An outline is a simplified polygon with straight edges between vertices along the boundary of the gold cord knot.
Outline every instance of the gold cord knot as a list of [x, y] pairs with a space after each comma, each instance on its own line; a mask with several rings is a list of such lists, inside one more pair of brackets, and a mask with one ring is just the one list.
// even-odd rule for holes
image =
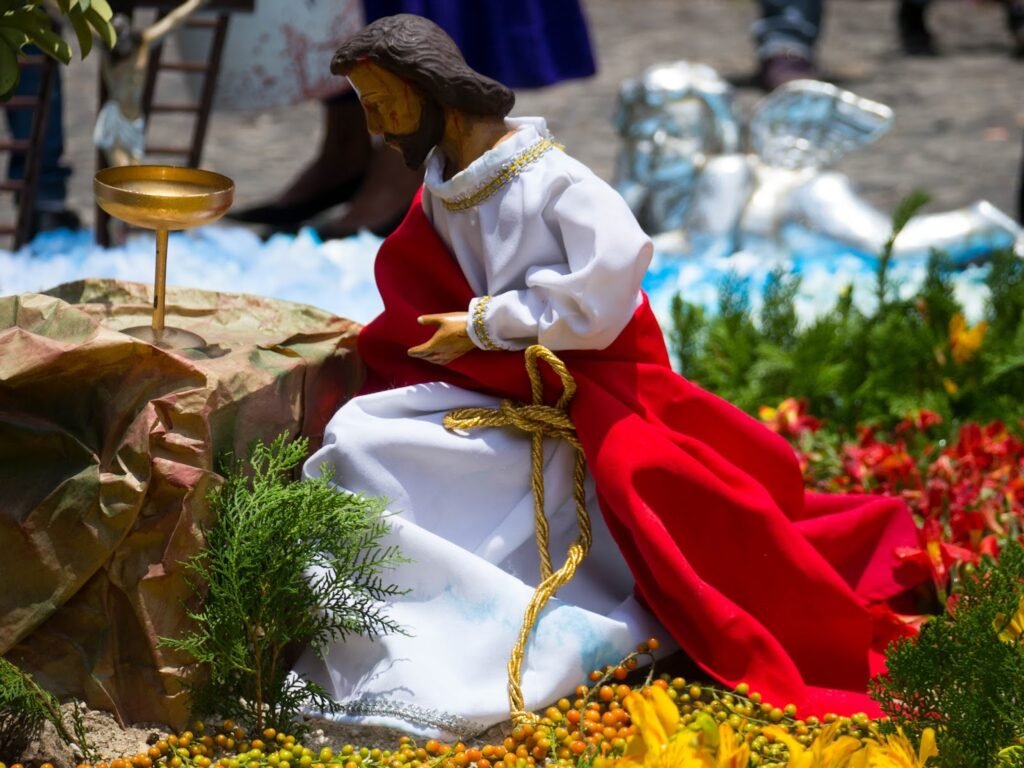
[[[531, 435], [531, 481], [534, 498], [535, 533], [540, 561], [540, 581], [527, 607], [517, 641], [512, 651], [508, 666], [509, 680], [508, 684], [511, 718], [517, 722], [535, 722], [537, 717], [524, 710], [524, 701], [520, 683], [525, 647], [541, 610], [558, 589], [569, 581], [589, 551], [592, 538], [590, 523], [585, 501], [585, 459], [567, 408], [576, 392], [575, 381], [563, 362], [548, 349], [540, 345], [533, 345], [526, 350], [525, 363], [531, 386], [532, 404], [520, 404], [507, 399], [501, 401], [498, 408], [465, 408], [452, 410], [443, 418], [446, 429], [464, 431], [484, 427], [509, 426]], [[544, 509], [543, 454], [543, 438], [558, 438], [569, 442], [575, 449], [574, 476], [574, 498], [580, 535], [568, 550], [565, 562], [558, 571], [553, 570], [549, 552], [548, 525]], [[539, 370], [539, 360], [545, 361], [556, 373], [562, 382], [563, 391], [556, 404], [552, 406], [543, 403], [543, 383]]]

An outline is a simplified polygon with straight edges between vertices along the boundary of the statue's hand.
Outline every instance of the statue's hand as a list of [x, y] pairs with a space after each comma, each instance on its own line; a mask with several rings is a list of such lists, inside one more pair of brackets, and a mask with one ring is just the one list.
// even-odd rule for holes
[[468, 312], [451, 312], [424, 315], [417, 318], [420, 324], [437, 326], [437, 330], [427, 342], [409, 349], [408, 354], [413, 357], [420, 358], [439, 365], [447, 364], [476, 348], [469, 336], [467, 328]]

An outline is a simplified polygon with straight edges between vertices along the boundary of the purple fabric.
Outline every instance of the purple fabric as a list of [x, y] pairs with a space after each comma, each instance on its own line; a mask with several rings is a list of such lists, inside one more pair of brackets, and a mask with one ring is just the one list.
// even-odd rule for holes
[[531, 88], [550, 85], [564, 80], [591, 76], [596, 70], [585, 18], [578, 0], [363, 0], [367, 23], [388, 15], [411, 13], [423, 16], [437, 23], [455, 40], [470, 65], [479, 72], [512, 88]]

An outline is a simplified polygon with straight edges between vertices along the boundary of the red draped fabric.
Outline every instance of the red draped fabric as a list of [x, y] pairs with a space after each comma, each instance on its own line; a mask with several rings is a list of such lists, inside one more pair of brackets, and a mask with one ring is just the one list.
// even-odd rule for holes
[[[871, 606], [906, 589], [896, 578], [894, 548], [916, 543], [914, 523], [903, 502], [880, 496], [824, 496], [805, 492], [794, 452], [784, 440], [733, 406], [673, 373], [658, 324], [646, 300], [614, 343], [604, 350], [558, 351], [579, 386], [570, 409], [607, 524], [636, 579], [636, 592], [689, 656], [710, 675], [730, 687], [745, 681], [772, 703], [796, 703], [802, 715], [879, 711], [865, 693], [868, 677], [881, 668], [880, 643], [885, 641], [885, 626], [876, 626]], [[530, 402], [530, 390], [521, 352], [474, 351], [444, 367], [407, 356], [406, 350], [429, 339], [434, 328], [417, 324], [420, 314], [464, 310], [473, 295], [460, 269], [426, 217], [417, 198], [402, 226], [383, 243], [374, 268], [385, 311], [361, 331], [358, 348], [370, 374], [364, 392], [440, 380], [467, 389]], [[545, 382], [550, 403], [556, 399], [559, 385], [553, 375]]]

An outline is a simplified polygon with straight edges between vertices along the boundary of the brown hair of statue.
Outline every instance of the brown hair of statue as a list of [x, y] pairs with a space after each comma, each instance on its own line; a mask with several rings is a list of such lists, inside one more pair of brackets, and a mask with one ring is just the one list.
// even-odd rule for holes
[[368, 60], [411, 82], [440, 104], [470, 114], [503, 117], [511, 111], [516, 97], [510, 89], [498, 82], [478, 73], [468, 66], [454, 41], [437, 25], [425, 18], [410, 14], [398, 14], [376, 20], [352, 36], [336, 51], [331, 64], [331, 73], [344, 76], [359, 62]]

